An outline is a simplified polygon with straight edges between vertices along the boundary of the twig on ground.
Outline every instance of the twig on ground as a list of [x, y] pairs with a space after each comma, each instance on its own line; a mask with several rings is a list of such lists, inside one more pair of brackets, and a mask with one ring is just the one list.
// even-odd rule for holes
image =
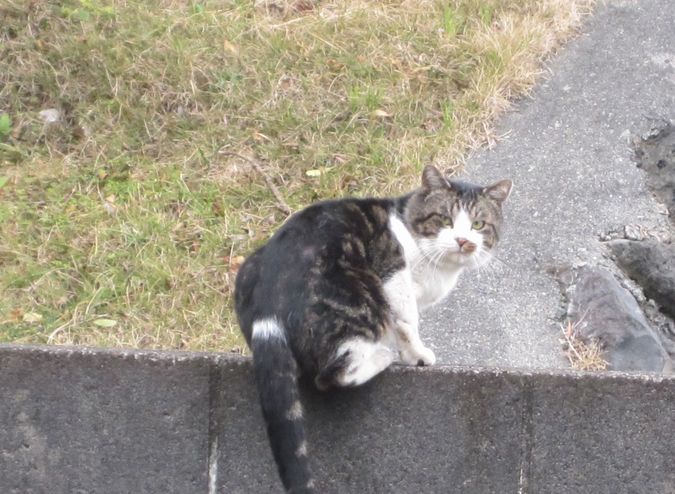
[[283, 197], [283, 196], [270, 177], [265, 172], [259, 163], [252, 159], [234, 152], [227, 151], [223, 151], [218, 154], [233, 156], [248, 162], [263, 178], [267, 186], [274, 196], [277, 202], [276, 206], [279, 210], [288, 215], [292, 215], [292, 210]]

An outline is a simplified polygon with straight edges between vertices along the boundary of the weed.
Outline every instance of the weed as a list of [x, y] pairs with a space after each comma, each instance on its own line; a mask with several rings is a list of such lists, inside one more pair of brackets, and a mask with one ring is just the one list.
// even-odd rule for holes
[[584, 338], [578, 334], [578, 323], [575, 324], [568, 320], [562, 328], [563, 336], [562, 340], [564, 351], [572, 368], [579, 370], [594, 371], [607, 369], [608, 363], [604, 358], [604, 352], [600, 344], [597, 340]]
[[4, 139], [8, 138], [11, 132], [11, 119], [7, 113], [0, 113], [0, 139]]

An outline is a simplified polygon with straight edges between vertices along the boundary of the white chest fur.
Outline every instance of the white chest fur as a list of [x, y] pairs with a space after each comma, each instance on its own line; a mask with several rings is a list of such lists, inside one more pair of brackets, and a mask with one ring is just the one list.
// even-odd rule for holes
[[440, 301], [453, 289], [463, 268], [459, 266], [455, 267], [440, 267], [427, 261], [411, 234], [399, 217], [392, 215], [390, 219], [390, 229], [403, 248], [407, 267], [411, 273], [418, 308], [423, 309]]
[[454, 270], [444, 270], [429, 268], [424, 269], [415, 269], [413, 272], [413, 280], [418, 307], [420, 310], [430, 306], [439, 302], [448, 295], [448, 294], [455, 286], [462, 268], [458, 268]]

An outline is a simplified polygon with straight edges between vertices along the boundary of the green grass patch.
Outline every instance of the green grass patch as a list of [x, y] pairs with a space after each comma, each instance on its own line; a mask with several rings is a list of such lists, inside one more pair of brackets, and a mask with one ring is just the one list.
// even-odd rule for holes
[[137, 1], [66, 0], [35, 2], [5, 2], [0, 8], [0, 341], [223, 350], [242, 347], [232, 310], [233, 281], [240, 259], [265, 240], [285, 218], [284, 206], [268, 187], [273, 182], [292, 211], [317, 200], [348, 195], [393, 195], [413, 187], [423, 164], [433, 162], [450, 172], [459, 170], [466, 151], [490, 140], [490, 122], [514, 97], [528, 90], [540, 69], [540, 61], [577, 25], [590, 0], [455, 0], [448, 2], [347, 2]]

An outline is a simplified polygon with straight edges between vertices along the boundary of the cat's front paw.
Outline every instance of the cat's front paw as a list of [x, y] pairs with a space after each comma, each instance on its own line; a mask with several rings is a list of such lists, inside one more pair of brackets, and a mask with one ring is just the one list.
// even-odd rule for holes
[[417, 366], [430, 366], [435, 364], [436, 360], [435, 354], [430, 348], [424, 347], [420, 353], [420, 355], [418, 359]]
[[430, 366], [435, 364], [436, 360], [434, 352], [430, 349], [426, 347], [422, 347], [414, 350], [410, 349], [407, 349], [400, 352], [401, 360], [408, 365], [419, 366]]

